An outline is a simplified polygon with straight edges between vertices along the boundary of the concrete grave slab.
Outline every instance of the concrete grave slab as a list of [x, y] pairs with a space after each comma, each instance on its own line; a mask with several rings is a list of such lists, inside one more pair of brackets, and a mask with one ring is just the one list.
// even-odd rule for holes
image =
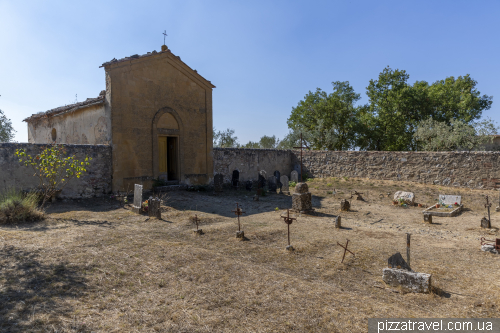
[[431, 290], [431, 274], [412, 272], [407, 270], [391, 268], [383, 268], [383, 280], [385, 283], [394, 287], [401, 287], [404, 291], [408, 292], [419, 293], [429, 293]]

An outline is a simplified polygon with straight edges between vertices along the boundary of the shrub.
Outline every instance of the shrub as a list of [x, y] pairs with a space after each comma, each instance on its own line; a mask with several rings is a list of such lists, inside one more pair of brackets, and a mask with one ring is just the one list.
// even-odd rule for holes
[[297, 183], [292, 181], [289, 181], [289, 187], [295, 187]]
[[39, 194], [31, 192], [25, 195], [21, 192], [13, 190], [9, 190], [0, 195], [0, 223], [15, 223], [25, 221], [34, 221], [42, 219], [44, 214], [42, 210], [38, 208], [38, 203], [41, 198]]

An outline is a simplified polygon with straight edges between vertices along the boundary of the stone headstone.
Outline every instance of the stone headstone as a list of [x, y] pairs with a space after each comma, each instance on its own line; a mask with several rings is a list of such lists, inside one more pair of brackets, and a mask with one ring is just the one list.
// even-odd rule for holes
[[268, 188], [271, 193], [276, 193], [277, 187], [277, 180], [275, 176], [270, 176], [268, 179]]
[[140, 212], [142, 205], [142, 201], [143, 185], [135, 184], [134, 189], [133, 209], [136, 213]]
[[439, 195], [439, 203], [444, 206], [454, 205], [456, 203], [459, 205], [461, 205], [461, 196], [451, 195]]
[[156, 198], [150, 197], [148, 201], [148, 216], [151, 217], [156, 217], [157, 219], [161, 219], [161, 200], [158, 198]]
[[413, 192], [411, 192], [397, 191], [394, 195], [394, 199], [395, 201], [399, 201], [401, 198], [406, 204], [410, 205], [412, 205], [414, 204], [415, 196]]
[[263, 170], [262, 169], [259, 173], [258, 182], [258, 188], [262, 189], [267, 186], [266, 177], [266, 172]]
[[341, 228], [341, 216], [336, 216], [335, 219], [335, 228]]
[[222, 192], [223, 188], [223, 175], [221, 174], [216, 174], [214, 177], [214, 188], [215, 192]]
[[277, 184], [277, 190], [278, 188], [280, 195], [282, 192], [282, 185], [280, 177], [280, 172], [276, 170], [274, 173], [275, 178], [276, 176]]
[[424, 212], [423, 216], [424, 218], [424, 222], [427, 223], [432, 224], [432, 215], [430, 214], [425, 214]]
[[297, 183], [298, 183], [298, 172], [295, 170], [294, 169], [291, 173], [291, 176], [290, 181]]
[[286, 175], [282, 175], [284, 176], [281, 176], [280, 181], [282, 185], [282, 188], [281, 188], [284, 193], [289, 192], [289, 181], [287, 176]]
[[249, 181], [246, 181], [245, 185], [245, 189], [248, 191], [251, 191], [253, 186], [253, 182], [251, 180], [247, 180]]
[[349, 211], [350, 209], [350, 205], [349, 201], [345, 200], [347, 199], [342, 199], [341, 202], [340, 207], [341, 211]]
[[239, 172], [238, 170], [234, 170], [232, 174], [232, 181], [231, 179], [232, 186], [236, 188], [239, 187]]
[[306, 183], [298, 183], [295, 189], [295, 193], [292, 194], [292, 209], [293, 209], [300, 212], [303, 211], [308, 211], [312, 210], [312, 197], [310, 192], [308, 192], [308, 187]]
[[490, 229], [491, 227], [491, 225], [490, 220], [489, 220], [485, 217], [484, 216], [481, 220], [481, 228], [486, 228]]
[[391, 268], [403, 269], [405, 270], [412, 271], [410, 267], [403, 258], [401, 254], [398, 252], [388, 258], [388, 267]]
[[403, 269], [383, 268], [383, 281], [388, 284], [394, 287], [400, 287], [404, 290], [409, 292], [420, 293], [429, 293], [431, 290], [431, 274], [411, 272]]

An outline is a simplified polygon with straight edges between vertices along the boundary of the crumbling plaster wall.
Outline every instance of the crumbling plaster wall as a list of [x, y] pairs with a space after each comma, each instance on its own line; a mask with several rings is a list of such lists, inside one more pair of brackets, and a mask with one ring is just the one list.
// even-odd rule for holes
[[221, 173], [224, 177], [224, 182], [229, 183], [231, 180], [233, 171], [238, 169], [240, 182], [258, 179], [258, 175], [261, 170], [265, 170], [268, 177], [274, 175], [274, 171], [279, 171], [281, 175], [286, 175], [289, 177], [292, 170], [292, 154], [290, 150], [264, 149], [251, 149], [229, 148], [214, 148], [214, 174]]
[[[77, 159], [82, 160], [87, 156], [92, 158], [91, 163], [82, 177], [71, 179], [68, 184], [63, 190], [61, 194], [61, 198], [70, 198], [74, 199], [81, 198], [99, 197], [103, 195], [111, 192], [112, 164], [112, 155], [111, 146], [107, 145], [64, 145], [68, 156], [75, 155]], [[47, 145], [41, 144], [19, 143], [0, 143], [0, 192], [9, 189], [14, 188], [18, 190], [26, 190], [34, 188], [38, 186], [38, 178], [33, 176], [34, 172], [32, 168], [23, 166], [15, 155], [16, 149], [25, 149], [28, 155], [34, 156], [41, 152]]]
[[111, 122], [110, 111], [106, 109], [104, 104], [79, 109], [75, 111], [52, 116], [34, 119], [28, 122], [28, 143], [34, 143], [45, 144], [52, 143], [52, 130], [55, 129], [56, 133], [56, 143], [67, 144], [110, 144], [111, 140]]
[[[304, 151], [303, 160], [304, 171], [314, 177], [352, 177], [393, 180], [401, 180], [445, 186], [480, 188], [500, 188], [500, 152], [406, 152], [352, 151]], [[292, 165], [300, 165], [300, 151], [294, 150], [292, 156]]]

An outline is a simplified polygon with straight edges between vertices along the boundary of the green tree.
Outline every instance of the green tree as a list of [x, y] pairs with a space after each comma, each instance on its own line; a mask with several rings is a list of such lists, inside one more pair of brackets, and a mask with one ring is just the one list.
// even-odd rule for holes
[[267, 136], [265, 135], [260, 138], [259, 143], [260, 148], [266, 148], [268, 149], [275, 148], [277, 147], [279, 143], [279, 139], [277, 139], [275, 135], [271, 136]]
[[249, 141], [248, 143], [242, 146], [242, 148], [248, 148], [252, 149], [261, 148], [259, 142], [257, 142]]
[[33, 157], [27, 154], [24, 149], [17, 149], [15, 155], [20, 158], [19, 162], [32, 168], [35, 172], [34, 176], [39, 179], [39, 189], [43, 197], [42, 208], [46, 202], [57, 192], [61, 190], [67, 185], [68, 181], [75, 177], [78, 178], [86, 171], [86, 167], [90, 165], [90, 159], [87, 155], [84, 161], [79, 161], [73, 156], [64, 157], [65, 151], [63, 145], [51, 145], [43, 150], [41, 153]]
[[445, 121], [438, 121], [431, 118], [420, 122], [414, 135], [415, 138], [419, 143], [423, 150], [430, 151], [473, 150], [482, 149], [482, 145], [492, 142], [495, 134], [498, 133], [498, 128], [492, 120], [490, 119], [469, 123], [459, 120], [452, 119], [449, 126]]
[[10, 142], [14, 137], [14, 133], [17, 132], [13, 129], [11, 120], [6, 117], [2, 110], [0, 110], [0, 142]]
[[214, 147], [227, 148], [232, 148], [239, 147], [238, 138], [234, 135], [235, 131], [232, 129], [228, 129], [224, 131], [217, 131], [217, 133], [215, 127], [213, 130], [214, 134], [213, 135], [213, 143]]
[[343, 82], [337, 81], [332, 83], [333, 87], [333, 93], [328, 94], [318, 88], [313, 94], [311, 91], [298, 103], [297, 107], [292, 108], [292, 112], [290, 117], [287, 122], [293, 134], [285, 140], [296, 140], [295, 136], [300, 132], [307, 136], [312, 148], [318, 149], [339, 150], [346, 150], [354, 148], [357, 142], [357, 135], [359, 131], [359, 127], [358, 116], [363, 107], [356, 107], [355, 104], [360, 99], [360, 95], [355, 93], [354, 89], [350, 86], [348, 81]]

